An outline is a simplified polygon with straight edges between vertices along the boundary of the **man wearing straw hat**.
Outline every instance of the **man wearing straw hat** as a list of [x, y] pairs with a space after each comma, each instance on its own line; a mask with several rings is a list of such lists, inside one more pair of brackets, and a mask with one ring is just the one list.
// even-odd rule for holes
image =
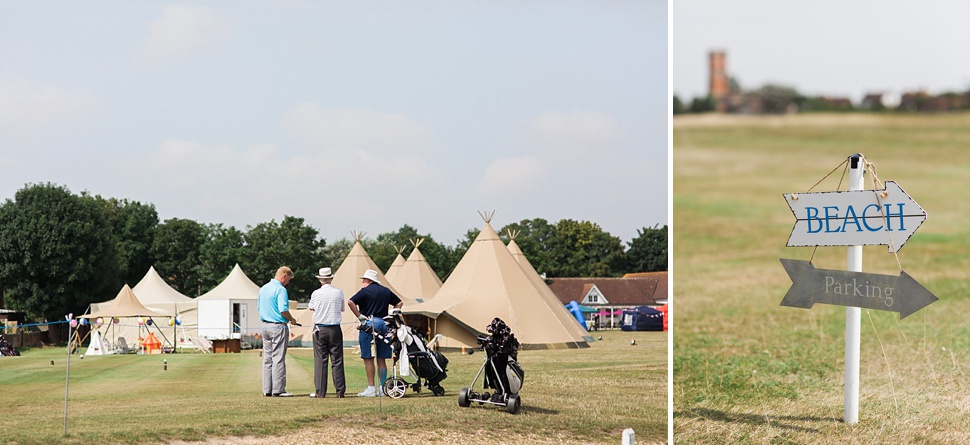
[[359, 342], [368, 382], [368, 387], [357, 396], [364, 397], [378, 396], [378, 392], [375, 388], [375, 365], [371, 350], [371, 341], [376, 345], [377, 355], [377, 365], [380, 375], [380, 383], [382, 387], [387, 375], [386, 359], [392, 357], [392, 351], [389, 345], [382, 340], [374, 338], [378, 334], [382, 335], [386, 334], [386, 326], [382, 318], [388, 315], [389, 305], [399, 309], [404, 305], [399, 297], [387, 288], [381, 285], [376, 270], [368, 269], [361, 277], [364, 286], [348, 301], [348, 306], [351, 310], [365, 326], [372, 327], [373, 334], [363, 329], [359, 331]]
[[328, 360], [332, 362], [332, 375], [337, 398], [343, 398], [346, 390], [343, 359], [343, 338], [340, 324], [344, 305], [344, 296], [342, 290], [331, 285], [333, 278], [331, 267], [320, 268], [316, 278], [321, 282], [321, 287], [312, 293], [308, 308], [313, 313], [312, 318], [314, 325], [312, 333], [312, 339], [314, 351], [314, 378], [315, 392], [310, 394], [310, 398], [322, 398], [326, 396], [327, 388], [327, 374]]

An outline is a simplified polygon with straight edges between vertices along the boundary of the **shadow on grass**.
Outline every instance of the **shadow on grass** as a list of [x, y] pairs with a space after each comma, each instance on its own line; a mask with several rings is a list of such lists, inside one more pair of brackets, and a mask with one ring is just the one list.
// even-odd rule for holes
[[522, 413], [523, 412], [542, 414], [549, 414], [554, 415], [559, 414], [559, 410], [548, 409], [540, 407], [530, 406], [523, 404], [520, 409]]
[[820, 430], [813, 428], [805, 427], [794, 424], [794, 422], [841, 422], [842, 419], [831, 417], [793, 416], [778, 416], [758, 414], [734, 413], [729, 413], [717, 410], [702, 408], [680, 411], [675, 411], [674, 417], [701, 419], [722, 422], [735, 423], [739, 422], [754, 425], [764, 425], [791, 431], [795, 431], [816, 433]]

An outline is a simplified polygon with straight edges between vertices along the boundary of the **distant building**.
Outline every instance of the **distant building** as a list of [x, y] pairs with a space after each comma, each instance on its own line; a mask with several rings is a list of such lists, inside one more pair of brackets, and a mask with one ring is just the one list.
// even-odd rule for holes
[[726, 102], [730, 89], [729, 79], [726, 70], [726, 53], [723, 51], [711, 51], [709, 54], [709, 95], [714, 101], [716, 111], [723, 112], [727, 110], [727, 104]]
[[581, 305], [598, 309], [600, 327], [619, 327], [619, 313], [624, 309], [640, 306], [659, 306], [667, 303], [667, 281], [668, 273], [664, 271], [643, 273], [628, 274], [621, 278], [553, 278], [549, 287], [564, 305], [576, 300]]
[[807, 111], [850, 111], [855, 110], [850, 98], [845, 97], [817, 96], [809, 98], [805, 101], [804, 110]]
[[901, 98], [899, 94], [888, 92], [880, 92], [876, 93], [869, 93], [865, 95], [860, 103], [859, 108], [865, 110], [872, 110], [895, 109], [899, 107]]
[[740, 88], [731, 78], [728, 74], [726, 60], [727, 55], [725, 51], [716, 50], [709, 53], [709, 87], [708, 96], [713, 102], [714, 111], [719, 112], [736, 112], [745, 107], [743, 93]]
[[903, 94], [900, 99], [899, 109], [907, 111], [924, 111], [926, 108], [926, 104], [932, 100], [932, 96], [925, 91], [920, 90], [913, 92], [908, 92]]

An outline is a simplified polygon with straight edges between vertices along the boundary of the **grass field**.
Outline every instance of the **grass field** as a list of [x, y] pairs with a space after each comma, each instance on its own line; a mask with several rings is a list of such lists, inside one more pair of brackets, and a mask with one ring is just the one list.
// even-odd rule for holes
[[[899, 443], [935, 444], [970, 443], [970, 320], [970, 279], [970, 114], [892, 116], [851, 114], [771, 117], [719, 116], [679, 117], [674, 120], [673, 278], [674, 282], [674, 438], [677, 443], [827, 443], [850, 444]], [[778, 258], [811, 259], [813, 247], [785, 247], [795, 221], [782, 194], [807, 191], [847, 157], [860, 152], [876, 166], [878, 179], [897, 181], [929, 214], [926, 222], [898, 254], [902, 268], [941, 299], [902, 321], [892, 312], [863, 310], [859, 424], [843, 423], [843, 392], [845, 309], [823, 304], [807, 310], [778, 306], [791, 283]], [[883, 246], [865, 246], [863, 270], [870, 273], [899, 274], [897, 259]], [[846, 269], [846, 247], [819, 247], [813, 259], [818, 268]], [[842, 173], [840, 168], [813, 191], [837, 190]]]
[[[311, 399], [313, 364], [311, 348], [289, 349], [287, 390], [301, 397], [268, 399], [261, 395], [261, 359], [257, 350], [236, 354], [197, 354], [102, 356], [71, 359], [68, 437], [62, 437], [64, 425], [65, 349], [48, 348], [25, 351], [21, 357], [0, 357], [0, 443], [28, 444], [87, 443], [164, 443], [176, 441], [200, 441], [217, 437], [281, 437], [302, 430], [333, 430], [371, 424], [370, 437], [357, 443], [619, 443], [623, 428], [634, 428], [639, 443], [659, 443], [667, 440], [667, 332], [596, 332], [604, 338], [584, 350], [520, 351], [519, 358], [526, 372], [520, 415], [510, 415], [501, 409], [485, 406], [459, 407], [456, 400], [459, 389], [470, 384], [484, 357], [481, 351], [473, 355], [450, 354], [445, 396], [435, 397], [426, 390], [418, 394], [409, 391], [402, 400], [352, 397], [366, 385], [360, 357], [347, 350], [348, 399]], [[329, 443], [341, 443], [339, 438], [329, 437]]]

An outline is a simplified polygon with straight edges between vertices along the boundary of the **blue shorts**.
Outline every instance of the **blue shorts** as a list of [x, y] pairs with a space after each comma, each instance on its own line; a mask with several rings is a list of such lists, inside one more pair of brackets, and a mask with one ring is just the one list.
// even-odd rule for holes
[[[361, 358], [366, 359], [373, 358], [371, 343], [374, 342], [377, 346], [377, 358], [387, 359], [392, 357], [392, 351], [390, 346], [384, 340], [379, 338], [375, 340], [375, 336], [361, 329], [358, 338], [361, 350]], [[382, 318], [375, 318], [364, 323], [366, 325], [370, 325], [374, 327], [374, 331], [382, 336], [386, 334], [387, 327]]]

